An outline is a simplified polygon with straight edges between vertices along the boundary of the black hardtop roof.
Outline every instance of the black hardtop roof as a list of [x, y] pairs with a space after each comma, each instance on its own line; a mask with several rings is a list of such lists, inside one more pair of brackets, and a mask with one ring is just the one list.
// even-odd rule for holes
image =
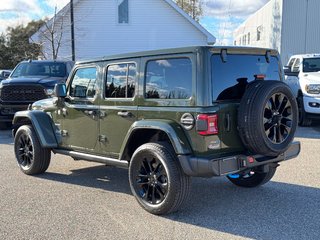
[[154, 50], [128, 53], [113, 55], [90, 59], [84, 60], [80, 60], [76, 62], [76, 65], [81, 64], [86, 64], [96, 62], [100, 62], [112, 60], [118, 60], [132, 58], [155, 56], [174, 54], [187, 53], [191, 53], [196, 52], [200, 50], [209, 50], [214, 53], [218, 53], [222, 51], [220, 50], [226, 49], [227, 53], [258, 54], [264, 54], [268, 51], [270, 51], [271, 55], [278, 55], [277, 50], [265, 48], [250, 47], [234, 46], [192, 46], [190, 47], [174, 48]]
[[66, 63], [71, 62], [73, 61], [65, 60], [24, 60], [19, 63], [42, 63], [40, 62], [47, 63]]

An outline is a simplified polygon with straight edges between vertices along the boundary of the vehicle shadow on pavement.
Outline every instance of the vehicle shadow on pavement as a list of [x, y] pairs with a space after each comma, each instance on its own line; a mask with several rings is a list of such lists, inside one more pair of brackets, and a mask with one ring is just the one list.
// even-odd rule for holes
[[167, 218], [177, 221], [201, 227], [235, 235], [255, 239], [319, 239], [320, 231], [320, 189], [272, 181], [263, 186], [252, 189], [241, 188], [233, 185], [225, 178], [217, 179], [193, 179], [193, 185], [190, 199], [186, 207], [181, 211], [171, 215]]
[[13, 143], [13, 139], [11, 130], [0, 130], [0, 144], [12, 145]]
[[[317, 239], [320, 234], [319, 222], [320, 216], [320, 189], [304, 186], [272, 181], [260, 187], [251, 189], [237, 187], [232, 184], [224, 177], [207, 179], [199, 178], [192, 178], [192, 187], [189, 201], [177, 212], [162, 217], [172, 220], [208, 229], [254, 239]], [[102, 165], [79, 169], [71, 170], [71, 174], [65, 174], [48, 172], [37, 177], [44, 179], [66, 183], [128, 194], [131, 195], [128, 179], [128, 173], [126, 169], [121, 169]]]
[[295, 137], [300, 138], [307, 138], [316, 139], [320, 139], [320, 121], [315, 121], [311, 126], [307, 127], [298, 127], [296, 133], [295, 132]]
[[34, 176], [36, 177], [49, 180], [70, 184], [83, 186], [92, 188], [96, 188], [104, 190], [124, 193], [132, 195], [131, 194], [128, 178], [128, 170], [109, 166], [101, 165], [97, 166], [70, 170], [71, 174], [64, 174], [51, 172], [47, 172], [43, 174]]

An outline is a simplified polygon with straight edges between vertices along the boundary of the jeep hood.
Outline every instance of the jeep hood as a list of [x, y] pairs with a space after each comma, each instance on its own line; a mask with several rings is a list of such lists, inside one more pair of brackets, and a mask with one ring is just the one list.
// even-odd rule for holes
[[2, 85], [21, 84], [40, 84], [49, 87], [54, 87], [54, 86], [56, 83], [65, 82], [66, 78], [42, 76], [26, 77], [25, 77], [21, 76], [23, 77], [12, 78], [5, 80], [2, 81]]
[[54, 109], [56, 106], [55, 102], [56, 104], [57, 98], [55, 97], [46, 99], [39, 100], [37, 101], [32, 104], [32, 109], [35, 110], [41, 110]]

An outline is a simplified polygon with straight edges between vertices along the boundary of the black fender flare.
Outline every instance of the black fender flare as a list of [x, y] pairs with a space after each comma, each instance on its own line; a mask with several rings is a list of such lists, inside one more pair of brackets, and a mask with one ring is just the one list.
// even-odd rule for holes
[[35, 110], [31, 111], [27, 110], [29, 111], [20, 111], [16, 113], [12, 122], [14, 127], [13, 134], [15, 135], [16, 129], [22, 125], [25, 125], [26, 120], [31, 123], [38, 137], [40, 143], [42, 147], [47, 148], [57, 148], [58, 146], [58, 141], [55, 130], [56, 128], [50, 116], [45, 112], [39, 110]]
[[136, 131], [149, 129], [152, 130], [156, 130], [164, 132], [168, 137], [177, 155], [187, 155], [192, 154], [192, 149], [182, 127], [177, 123], [173, 121], [169, 120], [159, 119], [160, 120], [144, 120], [136, 121], [130, 128], [126, 136], [120, 152], [120, 159], [122, 159], [124, 155], [125, 150], [128, 146], [132, 140], [132, 137]]

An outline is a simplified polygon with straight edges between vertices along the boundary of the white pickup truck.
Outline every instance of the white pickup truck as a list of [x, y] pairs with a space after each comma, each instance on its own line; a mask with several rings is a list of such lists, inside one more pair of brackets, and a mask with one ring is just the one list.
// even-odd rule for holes
[[308, 126], [312, 124], [312, 120], [316, 118], [320, 118], [320, 54], [305, 54], [303, 55], [295, 55], [290, 58], [288, 62], [287, 66], [284, 67], [285, 77], [285, 81], [290, 87], [297, 99], [299, 110], [299, 126]]

